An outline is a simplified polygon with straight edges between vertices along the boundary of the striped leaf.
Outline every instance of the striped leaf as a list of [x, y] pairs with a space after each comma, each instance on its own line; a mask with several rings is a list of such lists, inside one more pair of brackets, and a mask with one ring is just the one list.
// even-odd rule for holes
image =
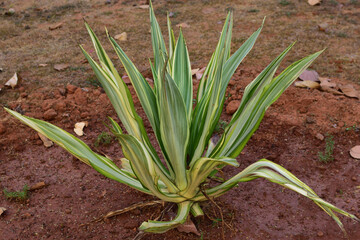
[[191, 205], [194, 203], [190, 201], [184, 201], [186, 202], [179, 203], [178, 206], [178, 210], [177, 215], [173, 220], [169, 221], [154, 221], [150, 220], [146, 222], [143, 222], [139, 228], [139, 230], [145, 232], [162, 233], [177, 227], [185, 222], [189, 213]]
[[162, 78], [163, 84], [163, 88], [159, 89], [159, 94], [158, 105], [160, 120], [160, 128], [161, 138], [163, 141], [164, 148], [171, 166], [175, 174], [175, 182], [178, 188], [182, 190], [187, 186], [186, 177], [186, 152], [189, 136], [189, 127], [186, 107], [182, 97], [180, 91], [174, 81], [168, 73], [164, 72]]
[[185, 41], [182, 33], [180, 29], [180, 34], [178, 39], [174, 53], [173, 62], [172, 77], [179, 89], [182, 97], [186, 106], [187, 115], [190, 119], [192, 110], [193, 102], [193, 87], [191, 69], [189, 56]]
[[131, 177], [118, 168], [111, 160], [105, 157], [95, 153], [83, 142], [77, 138], [63, 130], [47, 122], [32, 118], [24, 116], [16, 112], [9, 109], [5, 108], [5, 110], [18, 119], [27, 125], [48, 138], [63, 148], [71, 154], [83, 162], [92, 166], [96, 170], [105, 176], [109, 178], [125, 184], [138, 190], [149, 194], [153, 193], [143, 187], [139, 181]]
[[[273, 102], [277, 100], [280, 96], [298, 77], [322, 52], [322, 50], [292, 64], [287, 68], [277, 77], [269, 81], [269, 77], [272, 77], [272, 74], [262, 74], [268, 70], [271, 72], [276, 70], [276, 64], [270, 64], [266, 70], [258, 76], [265, 76], [260, 81], [265, 81], [265, 85], [259, 85], [260, 90], [255, 89], [255, 94], [253, 94], [241, 111], [235, 113], [230, 123], [227, 127], [220, 141], [209, 156], [212, 157], [219, 157], [221, 156], [234, 157], [238, 156], [252, 135], [258, 127], [264, 115], [266, 110]], [[282, 55], [274, 62], [281, 61]], [[259, 80], [255, 78], [255, 83]], [[283, 52], [286, 53], [288, 49]]]
[[[296, 192], [312, 200], [321, 208], [332, 217], [343, 231], [345, 231], [341, 222], [334, 212], [336, 212], [360, 222], [360, 220], [355, 216], [346, 212], [327, 202], [322, 199], [308, 186], [284, 168], [277, 164], [265, 159], [263, 159], [249, 166], [245, 169], [236, 175], [225, 182], [213, 188], [206, 190], [206, 194], [211, 197], [216, 197], [220, 196], [229, 190], [240, 182], [245, 182], [253, 180], [259, 178], [264, 178]], [[201, 192], [192, 200], [197, 201], [203, 201], [207, 199]]]

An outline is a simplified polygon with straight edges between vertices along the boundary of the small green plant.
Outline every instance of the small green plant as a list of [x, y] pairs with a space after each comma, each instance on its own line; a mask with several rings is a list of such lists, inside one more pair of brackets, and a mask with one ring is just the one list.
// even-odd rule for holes
[[346, 127], [345, 130], [348, 131], [353, 131], [358, 132], [360, 127], [356, 124], [353, 125], [349, 127]]
[[318, 152], [319, 161], [324, 163], [328, 163], [333, 161], [334, 160], [333, 153], [334, 147], [334, 143], [333, 136], [328, 134], [327, 135], [325, 139], [325, 151], [323, 152]]
[[99, 81], [96, 77], [97, 76], [90, 75], [92, 76], [87, 77], [85, 81], [86, 81], [86, 83], [92, 86], [97, 87], [101, 87], [101, 83]]
[[99, 145], [109, 145], [111, 142], [113, 138], [112, 135], [111, 135], [107, 132], [101, 132], [96, 139], [94, 143], [95, 148], [96, 147], [99, 147]]
[[216, 133], [220, 133], [224, 132], [225, 129], [228, 124], [229, 123], [223, 120], [219, 120], [216, 126], [215, 127], [214, 132]]
[[220, 196], [241, 183], [263, 178], [292, 190], [312, 200], [335, 220], [342, 230], [343, 225], [335, 213], [339, 213], [358, 221], [356, 216], [342, 210], [320, 198], [312, 189], [281, 166], [266, 159], [262, 159], [252, 164], [234, 176], [221, 182], [214, 186], [203, 185], [226, 165], [236, 167], [240, 165], [236, 159], [260, 124], [266, 111], [299, 76], [323, 51], [317, 52], [293, 63], [276, 76], [278, 67], [294, 44], [291, 44], [277, 57], [245, 88], [240, 105], [216, 144], [212, 140], [214, 130], [220, 118], [224, 105], [228, 83], [239, 65], [252, 48], [263, 27], [260, 27], [231, 55], [231, 40], [233, 23], [232, 12], [228, 12], [218, 43], [199, 83], [195, 107], [193, 103], [193, 84], [189, 54], [183, 34], [181, 30], [176, 41], [169, 16], [167, 20], [168, 25], [169, 43], [167, 48], [150, 0], [151, 39], [154, 55], [154, 61], [150, 63], [154, 81], [153, 88], [146, 80], [115, 40], [108, 34], [109, 39], [119, 58], [128, 76], [151, 126], [161, 152], [161, 157], [151, 142], [142, 119], [138, 115], [129, 89], [118, 73], [97, 37], [87, 23], [85, 24], [89, 33], [98, 57], [100, 65], [81, 47], [82, 51], [89, 62], [110, 100], [122, 124], [121, 127], [114, 119], [109, 118], [112, 127], [111, 131], [120, 143], [124, 157], [120, 168], [110, 159], [91, 150], [83, 141], [50, 123], [22, 115], [15, 111], [5, 108], [12, 115], [58, 144], [73, 155], [105, 176], [166, 202], [177, 203], [177, 216], [169, 221], [144, 221], [139, 228], [140, 232], [163, 233], [184, 223], [191, 213], [194, 217], [204, 215], [201, 203]]
[[285, 0], [280, 0], [279, 3], [280, 5], [285, 6], [289, 5], [291, 3], [289, 1]]
[[344, 38], [348, 38], [348, 34], [345, 32], [337, 32], [336, 35], [337, 37]]
[[19, 191], [10, 192], [5, 188], [3, 191], [4, 194], [6, 198], [10, 200], [23, 201], [27, 199], [28, 197], [28, 193], [29, 187], [26, 185], [24, 185], [23, 189]]

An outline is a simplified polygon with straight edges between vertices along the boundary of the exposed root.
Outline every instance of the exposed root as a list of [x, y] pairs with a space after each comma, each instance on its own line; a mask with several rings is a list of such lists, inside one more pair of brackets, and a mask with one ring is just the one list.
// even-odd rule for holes
[[138, 208], [142, 208], [147, 206], [151, 206], [157, 204], [164, 204], [164, 201], [160, 200], [155, 200], [153, 201], [147, 202], [143, 202], [137, 203], [125, 208], [119, 210], [108, 212], [110, 213], [105, 214], [105, 215], [95, 219], [88, 223], [82, 224], [79, 226], [85, 226], [95, 222], [105, 221], [109, 218], [134, 210]]
[[[215, 206], [219, 211], [221, 219], [222, 227], [222, 239], [225, 240], [225, 235], [224, 230], [225, 226], [229, 228], [229, 229], [233, 231], [233, 228], [228, 224], [224, 221], [224, 219], [222, 209], [216, 202], [207, 195], [205, 189], [204, 184], [203, 184], [201, 185], [200, 186], [200, 190], [203, 194], [212, 204], [212, 206]], [[208, 215], [205, 213], [208, 218], [213, 221], [217, 221], [216, 220], [212, 218]], [[216, 217], [216, 214], [215, 215]]]

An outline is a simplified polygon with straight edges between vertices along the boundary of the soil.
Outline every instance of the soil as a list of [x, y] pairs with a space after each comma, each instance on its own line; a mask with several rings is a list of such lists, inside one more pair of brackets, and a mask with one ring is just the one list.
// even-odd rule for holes
[[[121, 43], [144, 75], [151, 78], [148, 60], [151, 54], [147, 11], [137, 7], [145, 2], [135, 1], [4, 1], [0, 1], [0, 34], [1, 84], [5, 83], [17, 71], [22, 80], [14, 89], [1, 87], [0, 104], [32, 117], [46, 120], [72, 133], [76, 122], [89, 121], [81, 139], [97, 152], [109, 156], [117, 163], [123, 154], [114, 138], [109, 144], [94, 144], [99, 135], [108, 130], [104, 125], [108, 116], [117, 117], [102, 88], [98, 86], [90, 67], [84, 61], [76, 44], [81, 43], [88, 49], [92, 48], [82, 22], [83, 16], [100, 34], [105, 24], [113, 34], [128, 32], [128, 40]], [[22, 201], [10, 201], [1, 190], [0, 206], [7, 209], [0, 217], [0, 239], [132, 239], [137, 233], [137, 228], [143, 221], [156, 218], [165, 207], [160, 205], [141, 208], [110, 219], [104, 222], [90, 223], [94, 219], [108, 212], [127, 207], [132, 204], [154, 200], [154, 198], [104, 177], [57, 146], [46, 148], [35, 132], [0, 110], [0, 188], [18, 192], [26, 185], [31, 186], [44, 181], [46, 186], [29, 192], [29, 199]], [[338, 84], [352, 84], [359, 92], [360, 56], [356, 49], [360, 48], [359, 34], [360, 6], [356, 1], [326, 1], [318, 6], [310, 6], [304, 1], [225, 1], [202, 1], [153, 1], [161, 27], [165, 29], [166, 10], [174, 13], [173, 25], [186, 21], [191, 27], [183, 29], [189, 47], [193, 68], [205, 66], [216, 43], [225, 15], [225, 9], [232, 7], [234, 11], [234, 50], [261, 24], [263, 16], [268, 15], [266, 26], [255, 48], [236, 72], [228, 88], [222, 121], [229, 121], [231, 117], [225, 109], [240, 100], [245, 87], [283, 49], [294, 40], [299, 41], [291, 56], [285, 60], [284, 65], [310, 53], [328, 46], [327, 50], [311, 67]], [[314, 89], [291, 87], [269, 108], [260, 126], [238, 158], [240, 168], [224, 167], [224, 177], [229, 178], [260, 158], [266, 158], [283, 166], [315, 190], [319, 196], [341, 208], [360, 217], [360, 161], [349, 156], [349, 150], [360, 143], [360, 99], [336, 95]], [[215, 200], [221, 207], [226, 221], [232, 228], [224, 228], [226, 239], [346, 239], [336, 223], [310, 200], [273, 183], [260, 179], [242, 184]], [[209, 217], [192, 219], [202, 236], [172, 230], [160, 235], [147, 235], [142, 239], [221, 239], [221, 223], [211, 203], [206, 202], [201, 205]], [[344, 217], [340, 217], [351, 240], [360, 239], [360, 225]], [[334, 142], [333, 161], [326, 163], [320, 161], [318, 152], [325, 152], [326, 139], [331, 137]], [[135, 105], [149, 133], [151, 128], [135, 96]], [[70, 64], [64, 71], [54, 71], [53, 66], [60, 63]], [[317, 25], [324, 22], [328, 23], [327, 31], [319, 31]], [[49, 27], [61, 22], [63, 27], [50, 31]], [[15, 15], [4, 15], [10, 7], [15, 9]], [[174, 216], [176, 209], [172, 208], [167, 214], [168, 218]], [[150, 135], [151, 142], [156, 142], [155, 137]], [[131, 93], [135, 95], [133, 88], [129, 85]], [[99, 38], [105, 42], [105, 35]], [[198, 83], [194, 80], [195, 90]]]

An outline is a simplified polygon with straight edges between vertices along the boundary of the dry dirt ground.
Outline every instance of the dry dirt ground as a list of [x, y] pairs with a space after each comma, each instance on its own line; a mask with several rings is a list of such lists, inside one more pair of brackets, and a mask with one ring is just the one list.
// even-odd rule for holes
[[[91, 43], [83, 23], [84, 18], [99, 35], [102, 42], [106, 43], [105, 26], [113, 36], [126, 31], [128, 40], [119, 43], [144, 75], [151, 78], [148, 60], [152, 55], [149, 27], [148, 10], [138, 7], [146, 2], [134, 1], [81, 1], [71, 0], [47, 1], [43, 0], [35, 1], [6, 0], [0, 2], [0, 104], [30, 116], [47, 120], [71, 132], [75, 123], [82, 120], [90, 122], [82, 139], [96, 151], [116, 159], [121, 157], [120, 149], [114, 139], [108, 144], [94, 144], [100, 134], [108, 130], [103, 124], [108, 116], [115, 117], [115, 113], [78, 47], [80, 43], [93, 54]], [[45, 148], [36, 133], [12, 118], [0, 109], [0, 206], [7, 209], [0, 217], [0, 239], [131, 239], [136, 235], [138, 226], [145, 220], [157, 217], [163, 208], [159, 205], [136, 210], [103, 222], [80, 226], [106, 213], [139, 202], [152, 200], [152, 198], [104, 177], [72, 157], [58, 146]], [[237, 49], [259, 26], [266, 15], [265, 26], [253, 50], [241, 65], [228, 88], [226, 106], [232, 101], [241, 99], [244, 88], [274, 58], [293, 41], [298, 41], [281, 68], [306, 55], [325, 48], [327, 49], [311, 67], [321, 75], [339, 84], [352, 84], [358, 91], [360, 82], [360, 0], [324, 0], [319, 6], [311, 6], [304, 0], [273, 0], [223, 1], [201, 0], [196, 1], [156, 0], [154, 6], [161, 28], [166, 30], [166, 13], [171, 12], [173, 26], [185, 22], [189, 27], [183, 28], [189, 49], [193, 68], [205, 66], [214, 50], [227, 10], [234, 9], [233, 49]], [[229, 177], [259, 159], [267, 158], [285, 167], [314, 189], [324, 199], [360, 217], [360, 161], [350, 157], [349, 150], [360, 143], [360, 100], [313, 89], [302, 89], [291, 86], [277, 102], [269, 108], [261, 125], [238, 159], [240, 169], [224, 168], [225, 177]], [[256, 180], [239, 186], [216, 200], [223, 210], [225, 220], [232, 228], [224, 228], [226, 239], [346, 239], [334, 221], [309, 200], [265, 180]], [[147, 235], [143, 239], [221, 239], [221, 225], [210, 203], [204, 203], [203, 207], [213, 221], [206, 217], [193, 220], [202, 236], [179, 232], [175, 230], [159, 235]], [[26, 185], [30, 186], [45, 181], [46, 187], [30, 192], [27, 201], [8, 200], [2, 190], [19, 191]], [[342, 217], [349, 239], [360, 239], [360, 225]], [[334, 142], [333, 161], [326, 163], [321, 162], [317, 154]], [[14, 90], [2, 86], [16, 72], [22, 79]], [[54, 64], [69, 64], [62, 72], [54, 70]], [[112, 58], [116, 58], [108, 43], [104, 45]], [[231, 116], [224, 112], [220, 121], [229, 121]], [[135, 102], [140, 114], [144, 118], [139, 102]], [[114, 61], [120, 72], [124, 72], [118, 61]], [[54, 30], [48, 30], [60, 23], [61, 27]], [[318, 24], [327, 25], [320, 32]], [[15, 10], [15, 14], [7, 14], [10, 8]], [[150, 131], [150, 125], [145, 120], [146, 128]]]

